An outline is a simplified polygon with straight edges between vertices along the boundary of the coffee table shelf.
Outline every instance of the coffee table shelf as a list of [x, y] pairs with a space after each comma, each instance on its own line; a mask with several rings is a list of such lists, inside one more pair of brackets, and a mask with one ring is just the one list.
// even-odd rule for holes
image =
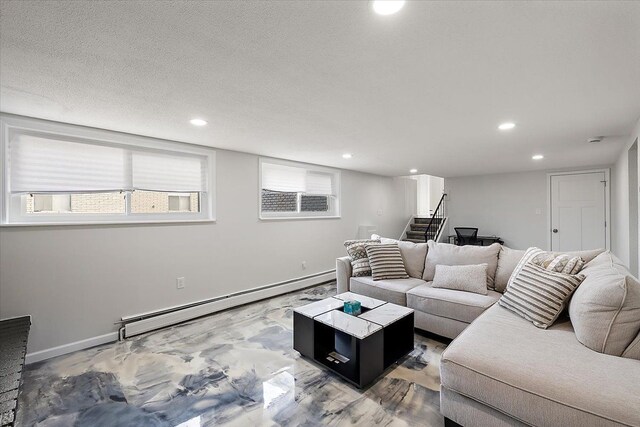
[[[413, 350], [413, 310], [372, 298], [348, 292], [294, 309], [294, 348], [304, 356], [329, 369], [358, 387], [362, 388], [370, 384], [395, 362]], [[361, 302], [363, 312], [358, 316], [347, 315], [341, 310], [345, 300], [357, 300]]]

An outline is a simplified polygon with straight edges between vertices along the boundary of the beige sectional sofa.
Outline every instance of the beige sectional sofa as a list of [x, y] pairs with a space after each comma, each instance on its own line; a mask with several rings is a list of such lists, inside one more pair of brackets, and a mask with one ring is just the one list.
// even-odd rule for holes
[[[338, 292], [351, 291], [411, 307], [415, 310], [415, 327], [454, 339], [441, 356], [441, 411], [449, 425], [476, 426], [640, 426], [640, 333], [625, 353], [625, 357], [595, 351], [578, 341], [574, 327], [566, 312], [548, 329], [539, 329], [530, 322], [497, 304], [514, 269], [525, 252], [502, 247], [488, 247], [481, 249], [458, 248], [430, 242], [424, 266], [420, 278], [373, 281], [370, 277], [351, 277], [349, 257], [337, 259]], [[468, 255], [467, 264], [473, 264], [495, 252], [497, 268], [487, 270], [492, 277], [487, 295], [432, 287], [428, 274], [434, 262], [459, 266], [464, 255]], [[588, 280], [596, 281], [594, 288], [598, 290], [597, 281], [609, 273], [624, 276], [638, 289], [639, 284], [613, 255], [602, 251], [577, 252], [587, 263], [583, 271]], [[626, 308], [626, 315], [636, 316], [637, 300], [634, 305]], [[604, 329], [607, 337], [615, 335], [610, 324]], [[411, 248], [405, 244], [404, 262], [416, 262], [405, 256]], [[613, 314], [623, 323], [619, 310]], [[612, 307], [597, 307], [604, 313]], [[627, 300], [638, 297], [637, 291], [635, 296], [624, 295]], [[575, 330], [585, 327], [580, 323]]]

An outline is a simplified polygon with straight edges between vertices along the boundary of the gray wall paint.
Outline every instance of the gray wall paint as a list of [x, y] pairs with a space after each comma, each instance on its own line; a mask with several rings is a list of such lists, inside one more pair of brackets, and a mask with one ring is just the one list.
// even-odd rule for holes
[[[342, 219], [286, 220], [258, 221], [258, 156], [217, 150], [217, 222], [201, 224], [34, 227], [0, 228], [0, 318], [28, 314], [34, 315], [29, 344], [29, 353], [109, 333], [117, 329], [114, 324], [120, 317], [217, 296], [333, 269], [336, 257], [344, 255], [343, 240], [357, 237], [359, 225], [374, 225], [381, 235], [398, 236], [415, 209], [416, 188], [415, 181], [342, 171]], [[186, 289], [176, 290], [176, 278], [185, 276]], [[302, 270], [301, 261], [307, 261], [307, 270]]]
[[547, 217], [546, 213], [547, 199], [547, 172], [527, 172], [523, 173], [497, 174], [445, 179], [445, 191], [448, 195], [447, 204], [450, 234], [454, 234], [454, 227], [459, 226], [478, 227], [480, 235], [496, 235], [503, 238], [506, 245], [513, 248], [522, 249], [532, 246], [547, 248]]
[[628, 142], [621, 152], [612, 170], [612, 252], [618, 256], [626, 265], [630, 264], [629, 253], [630, 236], [629, 217], [630, 208], [629, 201], [629, 149], [633, 144], [636, 139], [640, 138], [640, 119], [636, 124], [634, 129], [629, 137]]
[[[532, 246], [548, 249], [548, 206], [547, 175], [558, 170], [543, 171], [449, 178], [445, 179], [445, 191], [448, 195], [447, 205], [449, 220], [449, 233], [454, 235], [454, 227], [459, 226], [478, 227], [480, 235], [496, 235], [501, 237], [507, 246], [518, 249], [525, 249]], [[578, 169], [581, 170], [609, 168], [609, 166], [596, 166]]]

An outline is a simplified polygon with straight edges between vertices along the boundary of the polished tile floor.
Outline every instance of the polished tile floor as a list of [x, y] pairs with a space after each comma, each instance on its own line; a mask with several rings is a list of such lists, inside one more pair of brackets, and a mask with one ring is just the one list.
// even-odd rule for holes
[[333, 295], [337, 292], [333, 283], [312, 288], [234, 309], [117, 343], [105, 345], [31, 365], [26, 369], [20, 401], [19, 426], [161, 426], [200, 427], [217, 425], [240, 426], [304, 426], [327, 425], [392, 426], [442, 426], [443, 422], [439, 410], [439, 358], [446, 345], [416, 333], [414, 351], [396, 367], [365, 391], [358, 390], [304, 358], [292, 349], [292, 308]]

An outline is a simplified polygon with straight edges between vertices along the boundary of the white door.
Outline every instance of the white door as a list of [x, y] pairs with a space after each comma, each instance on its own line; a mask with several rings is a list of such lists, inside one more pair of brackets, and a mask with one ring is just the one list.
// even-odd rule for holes
[[606, 178], [604, 172], [552, 175], [550, 180], [551, 188], [551, 250], [556, 251], [566, 251], [594, 249], [607, 247], [606, 240]]

